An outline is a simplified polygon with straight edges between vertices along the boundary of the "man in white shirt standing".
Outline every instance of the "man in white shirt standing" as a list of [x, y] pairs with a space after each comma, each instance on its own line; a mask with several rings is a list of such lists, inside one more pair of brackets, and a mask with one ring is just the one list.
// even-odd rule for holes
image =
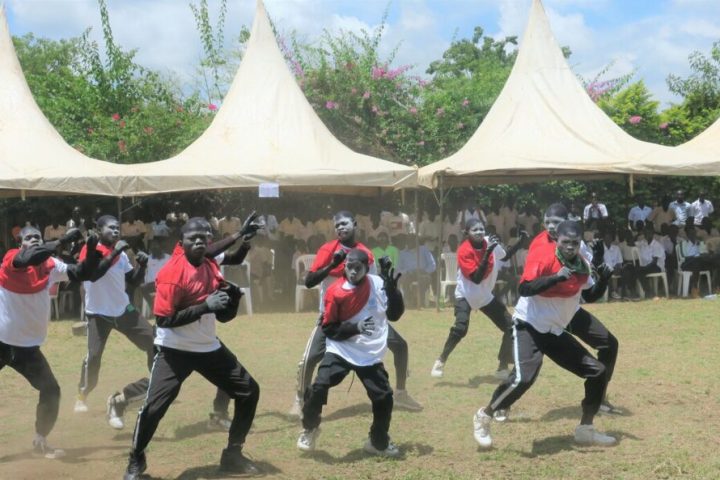
[[594, 191], [591, 195], [591, 200], [589, 204], [585, 206], [583, 213], [583, 219], [586, 229], [596, 229], [600, 227], [608, 217], [608, 211], [605, 204], [598, 202], [597, 195]]
[[675, 212], [675, 219], [673, 220], [673, 224], [681, 228], [685, 226], [688, 218], [692, 215], [692, 207], [690, 203], [685, 201], [683, 189], [676, 192], [676, 199], [669, 204], [669, 208]]
[[706, 199], [705, 196], [706, 196], [705, 192], [700, 192], [697, 200], [692, 203], [692, 210], [694, 217], [694, 224], [697, 226], [701, 226], [703, 223], [703, 219], [709, 217], [714, 211], [714, 207], [711, 201]]
[[645, 203], [640, 197], [636, 197], [636, 205], [631, 208], [628, 214], [628, 227], [634, 230], [636, 226], [638, 221], [642, 221], [644, 225], [646, 223], [648, 218], [652, 212], [652, 208]]

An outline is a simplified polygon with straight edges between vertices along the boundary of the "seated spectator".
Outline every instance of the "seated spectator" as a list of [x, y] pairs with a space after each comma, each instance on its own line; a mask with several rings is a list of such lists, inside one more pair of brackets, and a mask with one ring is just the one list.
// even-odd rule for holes
[[680, 248], [682, 256], [684, 259], [680, 267], [684, 271], [688, 271], [692, 272], [691, 282], [692, 290], [692, 296], [696, 298], [700, 295], [697, 288], [699, 277], [699, 272], [704, 271], [709, 271], [713, 273], [720, 267], [720, 254], [709, 254], [703, 241], [698, 239], [696, 229], [692, 226], [687, 226], [686, 231], [687, 239], [680, 242]]
[[615, 234], [611, 231], [606, 231], [603, 235], [603, 239], [602, 239], [604, 248], [603, 259], [603, 263], [609, 267], [613, 271], [613, 275], [620, 276], [621, 278], [614, 289], [613, 286], [613, 281], [608, 283], [609, 294], [610, 298], [617, 300], [621, 299], [623, 290], [625, 287], [625, 283], [622, 278], [624, 263], [620, 248], [614, 243], [615, 239]]
[[[651, 226], [647, 226], [643, 232], [643, 237], [637, 240], [636, 245], [638, 252], [639, 265], [635, 265], [632, 271], [634, 279], [640, 281], [646, 294], [649, 292], [649, 284], [646, 278], [646, 274], [657, 273], [665, 271], [665, 251], [662, 245], [658, 240], [654, 238], [655, 231]], [[635, 286], [636, 282], [632, 281], [630, 285]]]
[[412, 244], [415, 239], [408, 239], [406, 235], [402, 234], [395, 237], [399, 250], [399, 257], [396, 271], [403, 274], [400, 281], [403, 287], [406, 298], [411, 298], [416, 300], [416, 289], [408, 287], [414, 282], [418, 282], [420, 294], [424, 294], [433, 284], [432, 279], [432, 274], [436, 269], [436, 263], [431, 253], [426, 246], [421, 244], [419, 250], [419, 254]]

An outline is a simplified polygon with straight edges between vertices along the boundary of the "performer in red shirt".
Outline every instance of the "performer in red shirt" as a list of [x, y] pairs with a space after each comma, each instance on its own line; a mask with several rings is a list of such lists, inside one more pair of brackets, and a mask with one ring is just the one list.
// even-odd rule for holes
[[97, 238], [93, 236], [88, 237], [86, 248], [91, 254], [82, 262], [76, 265], [69, 265], [52, 256], [60, 245], [67, 246], [83, 237], [78, 228], [69, 229], [59, 240], [43, 243], [40, 231], [32, 227], [25, 227], [20, 232], [21, 244], [19, 249], [11, 249], [6, 253], [0, 266], [0, 370], [6, 366], [18, 371], [39, 393], [35, 427], [36, 433], [33, 443], [34, 453], [50, 458], [64, 457], [64, 451], [50, 446], [46, 438], [53, 428], [58, 416], [60, 397], [60, 388], [48, 363], [40, 348], [47, 337], [51, 308], [50, 288], [53, 284], [64, 280], [81, 281], [89, 278], [97, 267], [98, 257], [94, 254]]
[[580, 296], [590, 304], [604, 295], [612, 270], [603, 264], [598, 268], [599, 278], [597, 284], [593, 278], [591, 265], [579, 253], [582, 236], [582, 227], [577, 222], [565, 221], [557, 226], [557, 246], [554, 252], [537, 249], [529, 254], [519, 286], [520, 298], [515, 309], [513, 331], [515, 367], [509, 379], [496, 389], [489, 404], [478, 410], [474, 417], [474, 438], [483, 449], [491, 447], [490, 425], [495, 411], [508, 409], [532, 386], [538, 375], [545, 354], [563, 368], [585, 379], [585, 397], [582, 402], [582, 418], [575, 431], [575, 441], [582, 444], [603, 445], [607, 446], [616, 444], [615, 438], [597, 431], [593, 425], [593, 420], [599, 409], [608, 381], [605, 365], [589, 353], [566, 329], [579, 307]]
[[324, 298], [324, 312], [322, 320], [322, 329], [326, 337], [326, 348], [314, 384], [306, 391], [302, 419], [303, 429], [296, 446], [302, 451], [313, 451], [318, 437], [322, 408], [327, 402], [329, 388], [340, 384], [350, 371], [354, 371], [363, 384], [372, 403], [373, 422], [363, 450], [374, 455], [397, 457], [401, 452], [390, 440], [389, 430], [393, 404], [393, 394], [382, 360], [388, 347], [389, 321], [397, 321], [404, 311], [402, 295], [397, 287], [397, 281], [400, 275], [395, 276], [389, 259], [385, 256], [381, 276], [368, 274], [370, 258], [366, 249], [354, 248], [346, 254], [343, 278], [339, 278], [328, 288]]
[[[321, 313], [318, 323], [311, 333], [302, 358], [298, 365], [298, 376], [296, 396], [289, 414], [299, 416], [301, 412], [304, 395], [310, 384], [315, 368], [322, 359], [325, 351], [325, 336], [320, 325], [324, 303], [324, 294], [331, 283], [342, 277], [346, 255], [352, 249], [360, 249], [368, 254], [370, 273], [375, 273], [374, 258], [370, 250], [355, 238], [357, 224], [353, 215], [347, 211], [340, 211], [333, 216], [337, 238], [326, 243], [318, 250], [316, 257], [305, 279], [306, 288], [312, 288], [320, 284], [320, 305]], [[412, 411], [422, 410], [422, 405], [413, 399], [406, 390], [406, 383], [408, 372], [408, 344], [391, 325], [388, 333], [388, 348], [393, 352], [396, 375], [395, 405]]]
[[215, 321], [228, 322], [236, 316], [241, 294], [237, 287], [224, 281], [216, 261], [206, 257], [209, 238], [209, 224], [204, 218], [190, 218], [182, 229], [184, 255], [174, 255], [157, 275], [154, 309], [158, 326], [155, 342], [158, 351], [154, 360], [148, 393], [137, 419], [130, 456], [124, 480], [139, 480], [146, 469], [145, 450], [163, 416], [180, 391], [181, 385], [190, 374], [196, 371], [235, 400], [235, 409], [227, 446], [222, 453], [220, 464], [222, 470], [235, 473], [257, 474], [259, 469], [241, 451], [253, 421], [260, 392], [258, 384], [230, 350], [221, 343], [215, 332]]

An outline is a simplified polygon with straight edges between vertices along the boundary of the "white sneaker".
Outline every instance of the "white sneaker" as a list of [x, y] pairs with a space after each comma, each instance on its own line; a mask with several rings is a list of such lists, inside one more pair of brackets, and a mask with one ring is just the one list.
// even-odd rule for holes
[[435, 361], [431, 371], [431, 377], [436, 378], [442, 378], [444, 374], [444, 369], [445, 363], [438, 359], [438, 360]]
[[500, 422], [504, 422], [508, 420], [510, 408], [506, 409], [501, 409], [494, 411], [493, 418], [495, 421]]
[[490, 433], [490, 429], [492, 417], [486, 414], [484, 408], [480, 408], [473, 417], [474, 433], [474, 438], [481, 448], [490, 448], [492, 445], [492, 439]]
[[387, 448], [383, 450], [380, 450], [373, 446], [369, 437], [364, 445], [363, 450], [367, 453], [377, 456], [389, 457], [392, 458], [399, 457], [401, 453], [398, 447], [391, 441], [388, 444]]
[[299, 450], [307, 452], [310, 452], [315, 450], [316, 441], [319, 436], [320, 432], [320, 427], [313, 429], [306, 429], [302, 431], [297, 441], [296, 445]]
[[37, 435], [33, 441], [33, 454], [37, 456], [42, 456], [48, 459], [56, 459], [64, 457], [66, 453], [64, 450], [56, 448], [51, 447], [47, 442], [46, 438], [39, 435]]
[[617, 442], [616, 438], [597, 431], [593, 425], [581, 425], [576, 426], [574, 437], [575, 443], [586, 445], [609, 446], [615, 445]]
[[76, 401], [73, 409], [74, 413], [87, 413], [89, 410], [88, 406], [85, 401], [85, 398], [82, 398], [78, 397]]
[[494, 377], [499, 380], [503, 381], [507, 380], [510, 376], [511, 374], [511, 370], [507, 369], [499, 369], [494, 373]]
[[423, 406], [418, 402], [412, 398], [406, 390], [396, 390], [393, 396], [394, 406], [400, 408], [412, 411], [419, 411], [423, 410]]
[[121, 414], [120, 414], [116, 405], [116, 398], [117, 392], [109, 396], [107, 400], [107, 404], [106, 417], [108, 424], [114, 429], [121, 430], [125, 427], [124, 422]]
[[232, 421], [226, 412], [213, 412], [209, 414], [208, 428], [214, 430], [229, 431], [232, 423]]
[[293, 404], [289, 410], [287, 415], [294, 417], [302, 418], [302, 411], [303, 403], [300, 397], [296, 394]]

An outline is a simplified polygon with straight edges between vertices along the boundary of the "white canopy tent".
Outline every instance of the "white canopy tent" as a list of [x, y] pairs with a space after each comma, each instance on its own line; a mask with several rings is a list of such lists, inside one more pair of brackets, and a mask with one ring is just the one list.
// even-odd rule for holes
[[716, 162], [720, 163], [720, 118], [719, 118], [705, 130], [694, 138], [676, 148], [684, 151], [686, 150], [692, 153], [697, 152], [702, 152], [713, 157]]
[[129, 189], [132, 178], [126, 175], [131, 171], [128, 167], [87, 157], [68, 145], [49, 122], [37, 105], [27, 84], [16, 54], [9, 31], [4, 9], [0, 5], [0, 196], [15, 196], [29, 194], [88, 194], [116, 196]]
[[336, 139], [316, 114], [293, 77], [278, 46], [263, 4], [259, 0], [251, 35], [243, 59], [224, 102], [210, 126], [197, 140], [175, 157], [162, 161], [135, 165], [138, 187], [131, 193], [138, 195], [177, 191], [229, 188], [256, 188], [263, 183], [278, 183], [282, 190], [356, 194], [416, 186], [417, 169], [354, 152]]
[[513, 69], [501, 93], [477, 131], [459, 151], [445, 159], [422, 168], [419, 172], [419, 185], [431, 188], [439, 187], [441, 177], [446, 186], [466, 186], [484, 183], [514, 183], [564, 178], [600, 178], [620, 174], [692, 175], [707, 174], [697, 165], [708, 159], [701, 153], [684, 155], [672, 148], [637, 140], [625, 132], [594, 104], [568, 65], [553, 35], [541, 1], [533, 0], [528, 22]]

